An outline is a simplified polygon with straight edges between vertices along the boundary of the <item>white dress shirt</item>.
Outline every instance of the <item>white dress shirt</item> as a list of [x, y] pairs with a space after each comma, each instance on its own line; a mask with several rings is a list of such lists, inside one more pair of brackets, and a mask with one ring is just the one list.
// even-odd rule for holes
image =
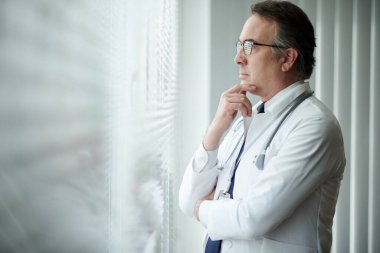
[[[201, 144], [186, 169], [179, 193], [179, 202], [181, 210], [191, 216], [197, 201], [209, 194], [216, 185], [215, 200], [202, 202], [199, 209], [199, 218], [212, 240], [223, 240], [221, 253], [236, 252], [243, 253], [300, 252], [330, 252], [332, 240], [331, 232], [336, 203], [345, 165], [345, 159], [343, 141], [339, 123], [329, 109], [313, 96], [306, 99], [290, 114], [279, 129], [266, 153], [264, 167], [261, 171], [255, 164], [256, 158], [262, 153], [266, 143], [278, 124], [287, 107], [297, 96], [310, 89], [307, 82], [297, 82], [278, 93], [265, 104], [265, 113], [257, 114], [256, 109], [259, 103], [253, 107], [253, 116], [249, 118], [240, 118], [233, 125], [217, 150], [206, 151]], [[221, 193], [227, 192], [233, 172], [234, 164], [244, 138], [246, 138], [244, 151], [235, 176], [234, 198], [230, 199]]]

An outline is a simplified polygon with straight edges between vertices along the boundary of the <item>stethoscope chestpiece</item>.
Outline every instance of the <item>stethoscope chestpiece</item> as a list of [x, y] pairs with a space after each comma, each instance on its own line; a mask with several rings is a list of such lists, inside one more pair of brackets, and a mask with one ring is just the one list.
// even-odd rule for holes
[[263, 170], [264, 169], [265, 153], [261, 153], [263, 154], [260, 154], [257, 158], [255, 162], [256, 166], [259, 170]]

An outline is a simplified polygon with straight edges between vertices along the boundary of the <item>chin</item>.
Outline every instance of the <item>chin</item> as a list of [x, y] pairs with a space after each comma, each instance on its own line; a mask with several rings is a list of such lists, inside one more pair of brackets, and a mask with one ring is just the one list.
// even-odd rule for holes
[[249, 84], [251, 83], [247, 80], [240, 80], [240, 84], [245, 85]]

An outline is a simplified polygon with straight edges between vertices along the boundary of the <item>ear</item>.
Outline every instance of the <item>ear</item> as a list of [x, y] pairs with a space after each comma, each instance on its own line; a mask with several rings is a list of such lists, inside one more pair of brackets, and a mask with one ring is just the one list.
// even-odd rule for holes
[[282, 57], [281, 58], [282, 61], [281, 70], [285, 72], [289, 71], [292, 67], [296, 61], [297, 57], [298, 57], [298, 53], [295, 49], [291, 48], [287, 48], [289, 49], [286, 49]]

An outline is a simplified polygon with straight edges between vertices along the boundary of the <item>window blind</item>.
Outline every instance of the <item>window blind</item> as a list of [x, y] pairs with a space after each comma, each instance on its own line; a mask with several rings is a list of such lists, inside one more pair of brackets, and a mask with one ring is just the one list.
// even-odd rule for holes
[[106, 252], [108, 248], [106, 243], [108, 215], [108, 194], [107, 169], [104, 165], [105, 159], [105, 93], [103, 69], [103, 58], [96, 53], [103, 48], [98, 42], [102, 35], [96, 30], [97, 21], [88, 9], [88, 3], [84, 1], [62, 1], [58, 2], [38, 1], [0, 1], [0, 29], [1, 33], [0, 46], [0, 81], [0, 235], [0, 252]]
[[145, 1], [98, 0], [56, 1], [33, 0], [29, 1], [4, 0], [0, 4], [0, 134], [0, 252], [174, 252], [176, 232], [173, 171], [176, 165], [177, 97], [177, 4], [175, 0]]
[[111, 200], [112, 252], [170, 252], [174, 252], [175, 242], [175, 212], [173, 175], [176, 162], [177, 94], [178, 87], [177, 78], [177, 15], [178, 9], [176, 1], [170, 0], [155, 1], [151, 0], [137, 3], [133, 1], [126, 2], [122, 1], [118, 2], [124, 8], [117, 8], [111, 5], [108, 21], [111, 25], [107, 35], [111, 59], [109, 63], [109, 76], [112, 93], [110, 103], [111, 111], [115, 112], [111, 117], [110, 132], [112, 136], [111, 153]]

